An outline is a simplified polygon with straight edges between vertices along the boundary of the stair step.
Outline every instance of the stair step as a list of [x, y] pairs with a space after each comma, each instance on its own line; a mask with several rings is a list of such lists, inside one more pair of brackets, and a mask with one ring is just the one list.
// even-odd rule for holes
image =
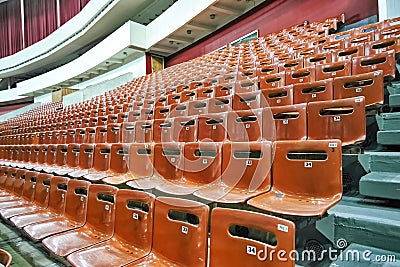
[[358, 154], [358, 159], [361, 164], [366, 172], [389, 172], [396, 173], [396, 172], [400, 174], [400, 152], [377, 152], [365, 151], [365, 154]]
[[389, 96], [389, 106], [392, 107], [400, 107], [400, 94], [394, 94]]
[[379, 144], [386, 145], [400, 145], [400, 130], [393, 130], [389, 131], [378, 131], [377, 136], [377, 140]]
[[376, 119], [380, 130], [382, 131], [393, 130], [400, 130], [400, 112], [396, 112], [392, 113], [385, 113], [378, 115], [376, 115]]
[[345, 239], [348, 244], [353, 243], [358, 243], [362, 245], [371, 246], [383, 249], [390, 250], [400, 253], [400, 209], [396, 208], [386, 207], [378, 205], [378, 203], [385, 205], [384, 201], [376, 201], [376, 203], [368, 203], [361, 199], [355, 198], [355, 200], [344, 197], [342, 201], [328, 211], [328, 216], [316, 222], [316, 228], [334, 244], [337, 244], [339, 239]]
[[366, 196], [400, 200], [400, 173], [378, 172], [371, 172], [361, 178], [360, 183], [360, 193]]
[[377, 266], [391, 267], [400, 266], [400, 254], [387, 250], [385, 250], [370, 246], [366, 246], [354, 243], [348, 246], [341, 254], [338, 259], [330, 264], [330, 267], [352, 267], [356, 266], [363, 267], [379, 267]]

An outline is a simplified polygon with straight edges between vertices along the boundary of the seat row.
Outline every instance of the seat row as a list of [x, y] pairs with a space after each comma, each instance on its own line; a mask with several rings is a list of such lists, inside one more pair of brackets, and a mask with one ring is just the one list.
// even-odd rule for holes
[[[273, 216], [247, 211], [218, 208], [213, 209], [211, 213], [210, 236], [210, 248], [208, 257], [208, 243], [209, 207], [204, 204], [189, 200], [155, 196], [151, 194], [139, 191], [118, 189], [108, 185], [91, 184], [85, 181], [71, 179], [41, 173], [2, 168], [0, 179], [14, 173], [19, 187], [23, 186], [22, 195], [3, 188], [0, 192], [0, 216], [21, 229], [31, 238], [36, 241], [41, 241], [45, 248], [57, 255], [66, 258], [72, 266], [224, 266], [228, 265], [241, 266], [250, 264], [254, 266], [265, 266], [265, 262], [257, 258], [255, 252], [271, 248], [279, 249], [289, 252], [295, 250], [295, 226], [292, 222]], [[287, 262], [281, 263], [275, 259], [268, 262], [268, 266], [294, 266], [294, 262], [291, 258]], [[227, 258], [225, 253], [233, 254]]]
[[[64, 148], [64, 152], [56, 153], [57, 160], [48, 164], [37, 162], [2, 161], [2, 164], [77, 178], [117, 185], [125, 184], [136, 189], [153, 189], [175, 195], [194, 195], [207, 201], [239, 203], [263, 193], [274, 198], [275, 188], [282, 193], [275, 196], [279, 198], [282, 205], [262, 207], [267, 210], [280, 209], [283, 214], [308, 214], [305, 208], [313, 210], [314, 215], [322, 214], [326, 204], [333, 204], [341, 194], [341, 143], [337, 140], [309, 140], [303, 141], [251, 142], [233, 142], [221, 143], [213, 142], [141, 144], [135, 143], [125, 147], [121, 144], [105, 145], [78, 144], [58, 145], [57, 150]], [[286, 200], [290, 201], [292, 194], [298, 195], [306, 199], [320, 199], [321, 201], [310, 203], [298, 203], [297, 210], [285, 206]], [[14, 181], [13, 177], [9, 175], [8, 180], [11, 187]], [[254, 206], [266, 205], [262, 200]], [[324, 180], [319, 179], [323, 173]], [[287, 173], [288, 168], [293, 171]], [[329, 200], [327, 203], [321, 199]]]

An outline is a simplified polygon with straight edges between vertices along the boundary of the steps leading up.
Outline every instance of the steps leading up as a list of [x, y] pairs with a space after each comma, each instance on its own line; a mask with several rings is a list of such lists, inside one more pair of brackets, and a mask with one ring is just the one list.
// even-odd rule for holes
[[391, 202], [382, 200], [370, 200], [359, 197], [358, 198], [344, 197], [342, 201], [328, 211], [328, 216], [322, 219], [316, 223], [317, 229], [335, 245], [339, 239], [345, 239], [348, 244], [357, 243], [361, 245], [370, 246], [382, 249], [394, 251], [400, 253], [400, 211], [399, 207], [390, 207]]
[[377, 135], [377, 140], [379, 144], [384, 145], [400, 145], [400, 130], [396, 130], [392, 131], [379, 131]]
[[360, 194], [371, 197], [376, 197], [383, 198], [400, 200], [400, 173], [378, 172], [372, 172], [362, 177], [359, 183], [360, 189]]

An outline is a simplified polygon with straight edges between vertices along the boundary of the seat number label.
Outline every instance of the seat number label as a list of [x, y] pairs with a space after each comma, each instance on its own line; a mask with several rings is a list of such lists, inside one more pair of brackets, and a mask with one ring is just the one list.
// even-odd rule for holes
[[283, 119], [283, 124], [286, 125], [289, 123], [289, 120], [285, 119], [284, 121]]
[[339, 116], [334, 116], [334, 118], [333, 118], [335, 122], [341, 121], [341, 117]]
[[184, 234], [188, 234], [188, 229], [189, 231], [188, 227], [184, 226], [182, 226], [182, 233]]
[[251, 166], [252, 164], [252, 160], [246, 160], [246, 164], [247, 166]]
[[279, 231], [286, 232], [286, 234], [289, 230], [288, 226], [280, 224], [279, 223], [277, 228]]
[[257, 255], [257, 251], [256, 247], [248, 245], [247, 246], [246, 250], [247, 254], [251, 255], [255, 255], [253, 256]]
[[133, 213], [133, 219], [138, 220], [139, 219], [139, 215], [137, 213]]
[[312, 162], [304, 162], [304, 167], [307, 168], [312, 168]]
[[361, 93], [362, 92], [362, 88], [356, 88], [355, 91], [357, 93]]

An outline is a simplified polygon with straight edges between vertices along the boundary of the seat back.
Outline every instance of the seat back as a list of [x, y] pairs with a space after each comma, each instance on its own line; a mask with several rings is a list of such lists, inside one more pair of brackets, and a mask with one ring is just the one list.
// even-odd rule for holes
[[140, 121], [136, 121], [135, 126], [135, 142], [140, 143], [148, 143], [153, 141], [153, 121], [151, 120], [147, 121], [141, 120]]
[[58, 166], [63, 166], [65, 165], [67, 161], [68, 145], [64, 144], [60, 144], [56, 146], [55, 164]]
[[96, 144], [94, 148], [93, 161], [93, 170], [96, 171], [105, 171], [109, 170], [111, 154], [111, 144]]
[[144, 192], [132, 190], [118, 190], [116, 198], [115, 223], [115, 227], [114, 238], [122, 241], [138, 249], [150, 252], [152, 247], [153, 225], [153, 217], [155, 201], [155, 196], [151, 194]]
[[207, 99], [204, 99], [200, 100], [194, 100], [189, 102], [188, 105], [188, 116], [196, 115], [207, 114], [208, 112], [208, 101]]
[[[296, 262], [288, 257], [295, 248], [295, 224], [291, 221], [265, 214], [242, 210], [222, 208], [213, 208], [211, 218], [210, 241], [210, 266], [230, 266], [234, 267], [245, 266], [293, 267]], [[285, 251], [285, 260], [280, 260], [280, 256], [275, 255], [270, 252]], [[273, 258], [270, 258], [271, 254]]]
[[16, 179], [17, 173], [17, 169], [15, 168], [9, 168], [7, 172], [7, 177], [4, 186], [4, 188], [6, 191], [11, 193], [13, 190], [14, 183]]
[[51, 178], [50, 183], [50, 189], [48, 205], [48, 210], [49, 210], [59, 215], [64, 213], [65, 206], [65, 202], [67, 190], [67, 184], [69, 180], [69, 178], [57, 176], [55, 176]]
[[227, 115], [226, 111], [221, 113], [209, 114], [200, 115], [198, 118], [198, 141], [209, 142], [213, 141], [216, 142], [224, 142], [227, 138]]
[[118, 188], [109, 185], [97, 184], [91, 184], [89, 187], [86, 222], [85, 226], [89, 227], [101, 232], [106, 235], [111, 236], [114, 230], [115, 214], [115, 199]]
[[220, 179], [221, 175], [221, 170], [222, 156], [221, 143], [209, 142], [192, 142], [184, 144], [184, 168], [183, 175], [186, 180], [202, 184], [208, 184]]
[[[38, 173], [36, 177], [35, 190], [34, 204], [38, 206], [43, 208], [47, 208], [49, 199], [50, 186], [50, 182], [53, 177], [54, 176], [50, 174]], [[25, 191], [24, 194], [25, 196]]]
[[65, 207], [65, 211], [64, 216], [78, 224], [83, 225], [86, 219], [88, 189], [90, 184], [91, 183], [87, 181], [70, 179], [68, 182], [67, 187]]
[[197, 141], [198, 122], [197, 117], [198, 116], [185, 116], [181, 117], [175, 117], [173, 121], [173, 141], [178, 142], [193, 142]]
[[364, 97], [359, 97], [357, 98], [351, 98], [327, 101], [314, 102], [308, 104], [308, 121], [313, 122], [308, 124], [308, 140], [334, 139], [340, 139], [343, 146], [363, 141], [366, 137], [366, 121]]
[[391, 80], [395, 77], [395, 72], [396, 68], [395, 63], [395, 51], [391, 50], [391, 51], [382, 52], [382, 53], [374, 55], [357, 57], [353, 58], [352, 67], [352, 74], [355, 75], [372, 72], [380, 70], [383, 72], [384, 79]]
[[[205, 266], [207, 261], [207, 243], [208, 227], [209, 207], [201, 203], [189, 200], [164, 197], [160, 197], [156, 199], [154, 215], [153, 246], [152, 252], [160, 255], [169, 261], [184, 266]], [[169, 242], [172, 238], [175, 242]]]
[[7, 267], [11, 266], [12, 260], [12, 255], [6, 251], [2, 249], [0, 249], [0, 264], [5, 265], [3, 266]]
[[260, 103], [260, 107], [280, 106], [289, 105], [293, 104], [293, 87], [291, 84], [290, 86], [286, 86], [278, 88], [267, 89], [261, 90]]
[[230, 96], [224, 96], [220, 97], [210, 98], [208, 103], [209, 107], [208, 113], [219, 113], [229, 111], [233, 110], [232, 109], [232, 96], [228, 95]]
[[107, 130], [107, 126], [105, 125], [100, 125], [102, 126], [97, 126], [95, 130], [95, 143], [106, 143], [107, 141], [107, 134], [108, 134]]
[[129, 145], [129, 159], [128, 163], [129, 173], [136, 178], [142, 178], [149, 177], [153, 175], [154, 160], [154, 156], [153, 145], [150, 143], [134, 143]]
[[285, 72], [285, 85], [289, 85], [299, 83], [311, 82], [315, 81], [315, 66], [311, 66], [309, 67], [303, 68]]
[[47, 144], [45, 145], [40, 145], [39, 147], [39, 151], [37, 160], [38, 164], [45, 164], [46, 162], [48, 150], [48, 146]]
[[284, 194], [317, 198], [329, 198], [342, 195], [342, 176], [341, 165], [342, 161], [341, 144], [340, 140], [310, 140], [308, 141], [279, 141], [275, 142], [275, 153], [273, 165], [274, 189]]
[[127, 162], [129, 154], [129, 150], [123, 144], [119, 143], [117, 144], [112, 144], [111, 147], [111, 151], [110, 158], [111, 156], [110, 162], [109, 171], [111, 175], [114, 174], [124, 174], [128, 172]]
[[326, 64], [317, 65], [316, 68], [316, 80], [324, 80], [326, 79], [338, 77], [351, 75], [351, 60], [348, 59], [343, 61]]
[[38, 180], [37, 176], [38, 178], [39, 173], [30, 171], [27, 171], [25, 174], [25, 180], [22, 193], [22, 198], [27, 201], [31, 202], [34, 201], [36, 189], [36, 184]]
[[13, 189], [12, 187], [13, 193], [14, 195], [18, 196], [22, 196], [24, 184], [25, 184], [25, 180], [26, 176], [25, 173], [26, 171], [21, 169], [17, 169], [15, 179], [14, 177]]
[[314, 101], [333, 100], [333, 79], [329, 77], [329, 79], [312, 82], [305, 83], [301, 83], [293, 85], [293, 103], [295, 104], [306, 103]]
[[270, 173], [272, 161], [272, 142], [228, 142], [223, 144], [222, 149], [222, 153], [223, 157], [222, 162], [222, 182], [229, 187], [232, 187], [249, 191], [254, 191], [258, 189], [269, 190], [271, 183], [271, 175]]
[[260, 108], [260, 91], [255, 91], [253, 92], [243, 93], [237, 94], [235, 93], [233, 97], [233, 102], [232, 104], [233, 110], [248, 110]]
[[73, 167], [78, 167], [79, 163], [80, 153], [80, 144], [68, 144], [67, 151], [67, 163], [68, 167], [75, 168]]
[[133, 143], [135, 140], [135, 122], [125, 122], [121, 124], [122, 131], [121, 136], [121, 142], [124, 143]]
[[91, 169], [93, 166], [93, 157], [95, 145], [93, 144], [81, 144], [79, 148], [79, 165], [78, 165], [80, 169]]
[[47, 165], [51, 165], [55, 164], [56, 157], [57, 151], [57, 145], [56, 145], [52, 144], [54, 145], [49, 145], [48, 148], [46, 159], [46, 161]]
[[257, 141], [261, 139], [262, 123], [262, 109], [255, 109], [257, 110], [238, 111], [234, 111], [228, 112], [228, 126], [227, 124], [228, 132], [228, 137], [231, 141], [236, 142]]
[[175, 143], [158, 143], [154, 144], [154, 170], [157, 174], [159, 176], [167, 180], [174, 180], [181, 179], [183, 175], [183, 143], [179, 143], [173, 142]]
[[167, 118], [163, 119], [157, 119], [153, 121], [153, 141], [157, 143], [164, 142], [172, 142], [173, 140], [173, 119], [171, 118]]
[[286, 106], [266, 108], [263, 109], [263, 124], [262, 122], [263, 130], [263, 139], [268, 141], [283, 140], [303, 140], [307, 139], [307, 106], [304, 102], [303, 104], [292, 105]]

